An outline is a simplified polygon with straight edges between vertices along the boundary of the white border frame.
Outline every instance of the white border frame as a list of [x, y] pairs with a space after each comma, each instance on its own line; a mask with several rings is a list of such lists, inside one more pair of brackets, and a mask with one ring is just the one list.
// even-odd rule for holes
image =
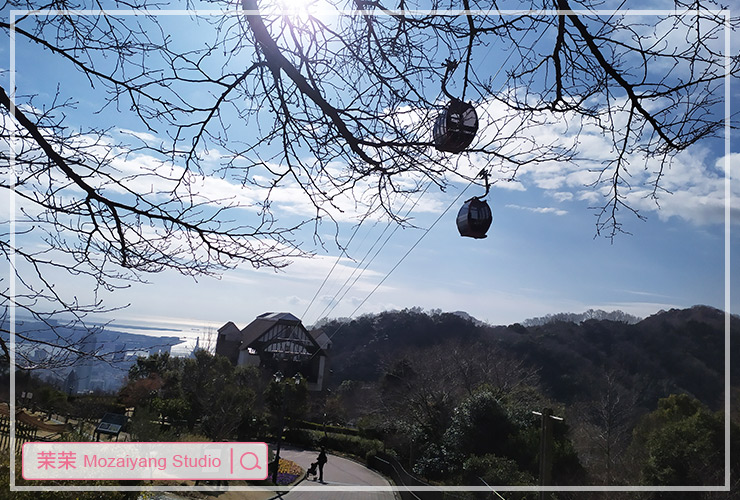
[[[375, 11], [338, 9], [325, 11], [334, 15], [355, 15], [388, 16], [401, 14], [411, 16], [445, 15], [450, 16], [490, 15], [513, 16], [560, 16], [564, 15], [623, 16], [674, 15], [679, 16], [706, 14], [724, 16], [725, 92], [725, 124], [724, 128], [725, 184], [724, 240], [725, 297], [725, 484], [721, 486], [561, 486], [445, 486], [436, 487], [360, 486], [273, 487], [245, 486], [209, 487], [181, 486], [122, 487], [104, 486], [62, 486], [51, 490], [46, 486], [16, 486], [15, 481], [15, 453], [10, 453], [10, 491], [158, 491], [165, 492], [188, 491], [263, 491], [286, 492], [294, 489], [298, 491], [351, 491], [356, 492], [417, 491], [494, 491], [578, 492], [583, 491], [610, 492], [656, 492], [660, 491], [701, 492], [731, 492], [730, 475], [730, 329], [731, 311], [730, 307], [731, 193], [730, 59], [731, 51], [731, 10], [688, 10], [682, 11], [654, 9], [642, 10], [438, 10], [397, 10]], [[15, 118], [15, 84], [16, 72], [15, 49], [15, 25], [17, 16], [78, 16], [93, 15], [142, 16], [230, 16], [259, 15], [261, 11], [239, 10], [234, 11], [212, 10], [165, 10], [161, 11], [112, 9], [114, 10], [10, 10], [10, 76], [9, 95], [11, 103], [10, 114]], [[9, 265], [9, 296], [15, 298], [15, 212], [15, 188], [12, 186], [9, 199], [11, 255]], [[10, 450], [15, 450], [16, 439], [15, 434], [15, 370], [10, 369]], [[16, 363], [15, 339], [16, 304], [11, 299], [10, 310], [10, 367]], [[14, 186], [16, 134], [14, 130], [11, 136], [9, 173], [10, 185]], [[281, 14], [288, 15], [303, 12], [297, 9]], [[309, 9], [311, 15], [325, 12]]]

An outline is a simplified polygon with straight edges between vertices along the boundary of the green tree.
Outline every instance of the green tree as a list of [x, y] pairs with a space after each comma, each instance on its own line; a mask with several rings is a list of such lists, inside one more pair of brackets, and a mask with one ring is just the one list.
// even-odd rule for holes
[[255, 394], [253, 388], [260, 378], [254, 368], [235, 368], [224, 356], [216, 356], [204, 350], [198, 350], [194, 358], [186, 359], [157, 354], [146, 358], [140, 357], [129, 373], [129, 382], [118, 395], [125, 404], [137, 406], [137, 410], [146, 414], [142, 421], [166, 421], [178, 427], [185, 423], [192, 432], [198, 424], [203, 434], [214, 440], [230, 439], [235, 437], [237, 429], [244, 419], [252, 417]]
[[[456, 408], [450, 424], [440, 443], [429, 443], [415, 467], [417, 472], [428, 477], [459, 481], [463, 477], [469, 480], [474, 471], [480, 472], [483, 463], [496, 464], [489, 478], [502, 481], [497, 484], [516, 484], [538, 474], [540, 433], [539, 418], [533, 415], [530, 408], [526, 413], [522, 413], [521, 402], [517, 397], [509, 401], [499, 398], [494, 391], [484, 386], [462, 401]], [[584, 472], [568, 436], [568, 428], [564, 423], [558, 423], [553, 430], [553, 480], [555, 484], [583, 484]]]
[[479, 455], [493, 454], [502, 456], [510, 453], [509, 447], [512, 442], [513, 437], [519, 430], [515, 424], [510, 418], [508, 411], [494, 394], [486, 390], [481, 390], [469, 397], [456, 409], [452, 422], [445, 435], [445, 440], [454, 446], [458, 451], [466, 454]]
[[129, 432], [133, 441], [148, 442], [168, 441], [172, 439], [159, 423], [159, 412], [148, 405], [141, 405], [136, 408], [132, 417], [128, 425]]
[[201, 429], [205, 435], [214, 440], [228, 439], [233, 436], [255, 398], [255, 392], [249, 387], [243, 386], [239, 382], [245, 383], [251, 378], [245, 377], [239, 378], [235, 369], [228, 359], [222, 356], [215, 356], [204, 350], [198, 350], [194, 358], [185, 360], [182, 367], [182, 391], [190, 409], [188, 416], [188, 424], [191, 429], [195, 426], [197, 419], [201, 420]]
[[164, 382], [158, 374], [153, 373], [145, 378], [141, 378], [136, 380], [131, 380], [118, 392], [118, 398], [125, 406], [130, 407], [148, 406], [154, 398], [158, 395], [159, 391], [163, 386]]
[[305, 378], [285, 377], [278, 380], [272, 379], [265, 390], [265, 401], [276, 423], [280, 419], [280, 415], [290, 423], [305, 419], [308, 406], [308, 386]]
[[128, 375], [129, 380], [134, 381], [150, 377], [155, 374], [161, 377], [170, 370], [170, 362], [174, 360], [167, 351], [163, 353], [156, 353], [146, 357], [142, 356], [138, 356], [135, 364], [130, 367]]
[[[737, 427], [733, 422], [730, 443], [725, 443], [724, 424], [724, 414], [720, 412], [713, 413], [699, 401], [686, 394], [670, 396], [659, 401], [657, 409], [642, 418], [635, 429], [631, 446], [631, 451], [641, 465], [641, 482], [648, 485], [675, 486], [720, 485], [724, 484], [724, 466], [725, 446], [731, 446], [732, 468], [736, 472], [740, 463], [740, 444], [738, 440]], [[670, 493], [656, 493], [653, 498], [701, 498], [697, 492], [672, 492]]]
[[478, 486], [483, 484], [488, 485], [529, 485], [536, 484], [536, 479], [532, 474], [521, 471], [518, 464], [514, 460], [490, 454], [481, 456], [474, 456], [467, 459], [463, 464], [460, 484]]
[[182, 422], [185, 421], [187, 416], [190, 412], [190, 407], [188, 402], [183, 398], [155, 398], [152, 402], [152, 408], [158, 412], [163, 423], [168, 422], [174, 426], [179, 427]]
[[477, 391], [462, 401], [455, 410], [450, 422], [440, 442], [428, 442], [413, 470], [429, 478], [450, 477], [461, 472], [463, 464], [471, 457], [488, 455], [502, 457], [511, 455], [511, 447], [519, 430], [500, 400], [489, 390], [483, 389]]
[[67, 395], [63, 392], [48, 385], [44, 385], [36, 391], [37, 397], [37, 402], [41, 410], [47, 412], [47, 418], [50, 418], [53, 412], [64, 413], [68, 408], [67, 399]]

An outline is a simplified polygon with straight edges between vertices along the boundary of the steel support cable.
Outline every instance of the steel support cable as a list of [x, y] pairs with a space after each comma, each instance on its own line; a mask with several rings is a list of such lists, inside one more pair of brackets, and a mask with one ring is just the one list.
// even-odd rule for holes
[[[354, 239], [360, 227], [367, 218], [368, 217], [363, 217], [355, 228], [350, 238], [340, 253], [326, 276], [305, 310], [301, 318], [305, 318], [306, 315], [336, 267], [339, 263], [343, 254], [348, 256], [347, 250]], [[371, 212], [376, 200], [374, 198], [368, 210], [368, 214]]]
[[[317, 321], [326, 315], [328, 310], [331, 305], [342, 291], [349, 281], [355, 274], [359, 268], [363, 265], [370, 254], [383, 237], [390, 227], [390, 222], [384, 228], [380, 235], [370, 247], [354, 269], [350, 275], [334, 294], [317, 318]], [[367, 236], [363, 240], [363, 244], [367, 237]]]
[[[358, 266], [339, 289], [333, 298], [329, 302], [317, 319], [317, 321], [323, 317], [327, 317], [329, 313], [334, 310], [339, 303], [359, 279], [360, 277], [393, 235], [399, 227], [396, 227], [389, 237], [385, 241], [381, 247], [365, 266], [360, 274], [344, 292], [338, 301], [336, 298], [365, 260], [374, 247], [383, 236], [387, 230], [389, 226], [387, 226], [376, 241], [360, 262]], [[385, 280], [398, 266], [406, 257], [420, 242], [426, 234], [441, 218], [452, 206], [451, 204], [440, 216], [434, 223], [411, 248], [383, 279], [370, 293], [355, 310], [350, 317], [361, 307]], [[512, 49], [503, 62], [499, 66], [491, 81], [497, 78], [500, 73], [505, 66], [516, 51]], [[524, 39], [533, 28], [530, 26], [524, 30], [518, 44], [512, 45], [512, 48], [519, 47]], [[339, 257], [322, 284], [320, 290], [328, 279], [334, 268], [339, 263]], [[431, 182], [414, 204], [407, 214], [408, 215], [431, 185]], [[453, 205], [470, 186], [475, 181], [471, 181], [468, 185], [458, 196], [452, 203]], [[494, 47], [490, 46], [486, 54], [486, 59]], [[535, 43], [539, 42], [544, 35], [544, 31], [537, 39]], [[318, 291], [310, 303], [312, 304], [319, 292]], [[515, 70], [523, 63], [520, 61]], [[331, 339], [339, 329], [331, 335]], [[504, 82], [500, 88], [503, 89]]]
[[[400, 227], [397, 223], [391, 233], [382, 244], [381, 246], [367, 263], [359, 274], [355, 277], [353, 281], [344, 291], [341, 297], [335, 301], [333, 305], [326, 314], [327, 317], [344, 298], [349, 291], [356, 283], [369, 266], [386, 245]], [[411, 213], [433, 183], [433, 181], [430, 181], [420, 195], [412, 205], [407, 213], [407, 217]], [[355, 273], [354, 272], [347, 281], [349, 281]]]
[[[437, 224], [444, 216], [458, 201], [462, 196], [474, 182], [473, 179], [458, 195], [452, 202], [424, 232], [414, 244], [388, 272], [385, 276], [362, 301], [349, 316], [351, 319], [357, 312], [398, 267], [419, 244], [424, 238]], [[342, 328], [347, 323], [342, 323], [337, 328], [328, 338], [331, 340]], [[312, 357], [316, 354], [315, 352]]]
[[355, 309], [349, 317], [353, 316], [365, 303], [372, 295], [387, 279], [400, 265], [408, 256], [421, 242], [425, 237], [437, 224], [449, 210], [453, 206], [455, 205], [462, 196], [473, 183], [473, 181], [471, 181], [466, 188], [462, 190], [449, 206], [444, 210], [432, 224], [431, 226], [424, 230], [424, 231], [417, 241], [409, 249], [385, 276]]
[[[396, 224], [393, 232], [386, 239], [372, 257], [365, 263], [370, 254], [381, 240], [393, 223], [391, 219], [381, 233], [365, 254], [354, 270], [337, 291], [334, 296], [327, 304], [316, 320], [317, 321], [323, 317], [327, 317], [334, 309], [358, 280], [388, 242], [399, 226]], [[432, 180], [430, 182], [419, 197], [413, 204], [406, 213], [407, 218], [423, 196], [432, 184]], [[406, 198], [399, 210], [403, 210], [409, 198]], [[362, 265], [365, 264], [359, 274], [355, 276]], [[346, 285], [355, 277], [349, 287]], [[342, 294], [338, 301], [337, 297]]]
[[[331, 301], [329, 301], [327, 305], [317, 319], [317, 321], [323, 317], [327, 317], [336, 307], [346, 295], [350, 289], [345, 290], [341, 297], [335, 302], [336, 299], [339, 294], [346, 285], [349, 280], [354, 276], [355, 272], [354, 270], [350, 276], [345, 282]], [[491, 79], [492, 80], [496, 79], [502, 70], [515, 52], [515, 50], [511, 50], [505, 60], [499, 66], [495, 74]], [[369, 265], [375, 258], [378, 254], [380, 250], [372, 257], [370, 262], [363, 268], [362, 272], [352, 283], [349, 288], [351, 288], [358, 280], [362, 273], [366, 270]], [[379, 240], [385, 233], [388, 227], [388, 225], [376, 242], [371, 248], [362, 260], [356, 269], [359, 269], [359, 266], [361, 266], [367, 256], [372, 250]], [[525, 29], [520, 40], [518, 44], [517, 44], [512, 47], [518, 47], [524, 39], [528, 33], [532, 30], [531, 26], [530, 28]], [[387, 244], [388, 240], [393, 236], [398, 228], [398, 225], [391, 234], [386, 240], [381, 247], [381, 249]], [[486, 55], [486, 60], [493, 47], [491, 46], [488, 51]], [[431, 182], [424, 191], [421, 196], [423, 196], [430, 186]], [[537, 42], [541, 39], [543, 35], [542, 34], [538, 37]], [[413, 209], [420, 200], [420, 197], [414, 205]], [[467, 190], [472, 183], [472, 181], [465, 189]], [[522, 64], [521, 62], [517, 65], [517, 69]], [[407, 214], [410, 213], [411, 209]]]
[[[399, 227], [398, 224], [383, 242], [373, 255], [362, 268], [358, 274], [359, 265], [348, 278], [340, 289], [337, 295], [341, 292], [341, 296], [335, 296], [327, 305], [325, 309], [322, 313], [322, 317], [328, 317], [344, 298], [347, 294], [355, 285], [365, 272], [369, 266], [383, 249]], [[368, 255], [373, 250], [374, 246], [368, 251]], [[352, 280], [351, 284], [347, 285], [351, 279]], [[385, 235], [385, 229], [381, 236], [381, 239], [384, 233]], [[387, 229], [391, 226], [387, 226], [386, 231]]]

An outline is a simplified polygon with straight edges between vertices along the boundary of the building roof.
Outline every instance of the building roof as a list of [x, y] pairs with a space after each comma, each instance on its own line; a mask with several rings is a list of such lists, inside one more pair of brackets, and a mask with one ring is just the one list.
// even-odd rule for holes
[[238, 329], [235, 324], [231, 321], [228, 322], [218, 329], [218, 333], [222, 333], [225, 331], [230, 330], [234, 328], [236, 328]]
[[241, 330], [232, 322], [230, 321], [218, 329], [218, 334], [225, 336], [227, 340], [232, 341], [241, 341]]
[[245, 350], [256, 340], [276, 324], [297, 325], [302, 325], [300, 320], [295, 316], [289, 313], [275, 313], [270, 312], [260, 315], [241, 331], [241, 337], [242, 341], [240, 349]]
[[308, 332], [314, 339], [318, 343], [322, 350], [326, 350], [331, 347], [332, 342], [330, 337], [321, 329], [315, 329]]
[[241, 331], [241, 343], [239, 347], [240, 350], [246, 350], [256, 341], [273, 327], [280, 324], [290, 326], [297, 326], [302, 330], [321, 353], [326, 347], [328, 338], [321, 342], [317, 341], [317, 335], [322, 332], [309, 332], [303, 325], [300, 319], [290, 313], [283, 312], [279, 313], [269, 312], [260, 315]]
[[269, 312], [261, 314], [256, 318], [260, 319], [264, 319], [272, 321], [278, 321], [296, 323], [300, 323], [301, 321], [300, 319], [290, 313], [283, 312], [277, 313]]

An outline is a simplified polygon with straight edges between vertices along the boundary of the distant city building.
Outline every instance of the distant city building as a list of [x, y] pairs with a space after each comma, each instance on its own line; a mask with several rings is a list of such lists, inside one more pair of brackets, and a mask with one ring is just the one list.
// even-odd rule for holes
[[76, 363], [78, 380], [78, 392], [87, 392], [92, 389], [91, 385], [92, 381], [93, 368], [97, 362], [94, 358], [97, 354], [98, 338], [95, 333], [89, 333], [80, 341], [80, 360]]
[[77, 394], [78, 390], [78, 377], [76, 372], [74, 369], [70, 371], [65, 380], [65, 392], [69, 395], [73, 395]]
[[171, 345], [161, 345], [153, 347], [149, 350], [149, 356], [160, 354], [170, 354], [171, 352]]
[[282, 372], [286, 377], [298, 372], [307, 380], [309, 390], [316, 391], [323, 390], [329, 370], [327, 352], [331, 346], [331, 342], [327, 335], [320, 330], [309, 332], [298, 318], [291, 313], [264, 313], [241, 330], [232, 322], [228, 322], [218, 330], [215, 354], [226, 356], [235, 365], [257, 366], [263, 369]]
[[29, 360], [35, 363], [42, 363], [47, 360], [50, 356], [48, 352], [43, 348], [35, 349], [29, 358]]
[[202, 348], [201, 348], [199, 344], [199, 337], [197, 337], [196, 340], [196, 344], [189, 356], [189, 358], [194, 359], [196, 356], [196, 352], [200, 350], [206, 350]]
[[[126, 376], [131, 365], [136, 362], [138, 356], [148, 357], [150, 353], [170, 353], [172, 348], [184, 342], [182, 338], [175, 336], [145, 335], [110, 329], [106, 326], [93, 330], [86, 328], [65, 327], [58, 325], [50, 325], [27, 317], [17, 322], [17, 329], [27, 337], [33, 338], [35, 342], [17, 341], [16, 346], [19, 357], [19, 365], [27, 369], [33, 369], [40, 378], [53, 381], [69, 394], [84, 394], [96, 390], [115, 392], [125, 384]], [[60, 368], [54, 367], [56, 351], [40, 344], [54, 345], [61, 334], [70, 344], [77, 347], [79, 354], [70, 367]]]

